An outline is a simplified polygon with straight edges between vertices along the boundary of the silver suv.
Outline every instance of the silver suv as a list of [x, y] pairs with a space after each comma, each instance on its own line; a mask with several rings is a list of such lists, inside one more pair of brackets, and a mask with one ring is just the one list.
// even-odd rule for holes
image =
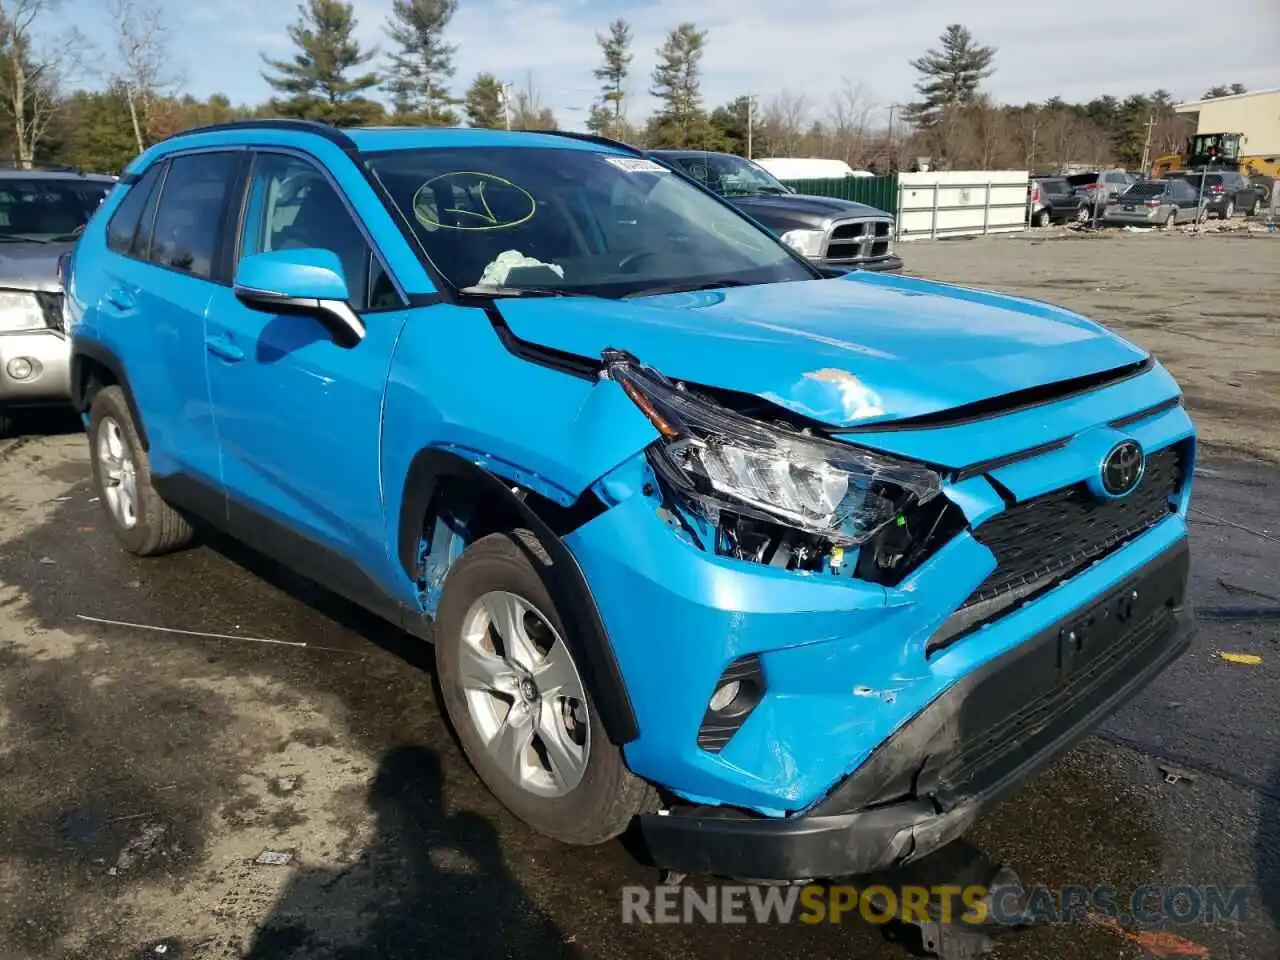
[[114, 177], [84, 174], [68, 169], [0, 169], [0, 438], [12, 428], [11, 411], [20, 406], [56, 404], [69, 400], [69, 344], [64, 330], [62, 288], [58, 273], [60, 256], [70, 251], [90, 217], [115, 184]]

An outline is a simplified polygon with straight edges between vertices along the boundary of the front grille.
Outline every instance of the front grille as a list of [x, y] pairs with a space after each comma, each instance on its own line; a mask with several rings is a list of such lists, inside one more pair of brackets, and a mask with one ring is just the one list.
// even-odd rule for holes
[[963, 607], [974, 606], [1035, 583], [1047, 587], [1066, 578], [1147, 530], [1175, 509], [1169, 499], [1179, 491], [1183, 482], [1183, 449], [1177, 445], [1149, 454], [1142, 483], [1131, 494], [1118, 500], [1100, 500], [1081, 483], [1010, 507], [976, 529], [973, 536], [994, 553], [998, 566], [967, 600]]
[[829, 231], [824, 248], [823, 260], [835, 262], [858, 262], [876, 259], [889, 255], [891, 248], [893, 220], [889, 218], [864, 218], [855, 220], [844, 220], [833, 224]]

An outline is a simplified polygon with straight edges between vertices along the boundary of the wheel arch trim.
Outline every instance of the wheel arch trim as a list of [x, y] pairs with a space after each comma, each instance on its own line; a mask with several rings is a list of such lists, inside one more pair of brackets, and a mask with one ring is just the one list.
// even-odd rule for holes
[[415, 582], [419, 580], [423, 567], [419, 552], [425, 522], [442, 480], [461, 480], [478, 493], [496, 499], [534, 533], [552, 561], [557, 574], [546, 579], [554, 602], [576, 627], [565, 640], [573, 646], [581, 676], [591, 692], [604, 729], [613, 743], [622, 746], [638, 738], [640, 733], [634, 709], [600, 613], [576, 558], [548, 523], [514, 493], [502, 478], [450, 451], [431, 447], [420, 450], [411, 461], [404, 484], [397, 533], [397, 557], [406, 574]]
[[73, 338], [70, 384], [72, 406], [81, 414], [87, 413], [91, 402], [87, 391], [88, 383], [87, 368], [93, 364], [105, 369], [122, 389], [144, 452], [150, 452], [148, 435], [122, 362], [111, 349], [97, 342]]

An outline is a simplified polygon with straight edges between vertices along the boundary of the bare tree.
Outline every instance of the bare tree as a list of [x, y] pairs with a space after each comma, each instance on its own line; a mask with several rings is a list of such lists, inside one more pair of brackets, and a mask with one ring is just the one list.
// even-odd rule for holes
[[117, 76], [125, 90], [137, 149], [141, 153], [146, 147], [145, 137], [146, 117], [156, 96], [175, 93], [182, 82], [180, 71], [175, 68], [168, 49], [169, 31], [160, 6], [153, 0], [108, 0], [108, 9], [115, 29], [119, 69]]
[[773, 98], [763, 112], [760, 125], [762, 130], [761, 140], [769, 152], [793, 157], [805, 136], [805, 119], [808, 109], [805, 94], [794, 94], [784, 90]]
[[538, 130], [553, 130], [557, 128], [557, 122], [553, 112], [550, 108], [543, 105], [541, 93], [535, 83], [532, 72], [527, 72], [524, 89], [516, 91], [512, 113], [512, 125], [515, 129]]
[[0, 107], [13, 123], [18, 164], [29, 169], [33, 164], [37, 148], [50, 122], [61, 105], [59, 86], [79, 64], [78, 56], [86, 42], [74, 28], [63, 32], [64, 36], [47, 42], [43, 32], [44, 24], [57, 12], [63, 0], [0, 0]]
[[828, 119], [838, 158], [855, 167], [861, 167], [866, 155], [869, 130], [869, 118], [874, 107], [862, 83], [854, 83], [845, 78], [840, 89], [832, 98]]

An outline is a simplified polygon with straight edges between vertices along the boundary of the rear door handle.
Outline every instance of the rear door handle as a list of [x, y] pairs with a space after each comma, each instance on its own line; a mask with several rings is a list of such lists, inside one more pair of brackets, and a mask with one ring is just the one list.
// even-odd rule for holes
[[107, 304], [121, 311], [129, 311], [134, 309], [136, 302], [133, 293], [121, 287], [117, 286], [109, 289], [106, 293], [104, 297]]
[[209, 353], [219, 357], [225, 361], [233, 363], [242, 361], [245, 357], [244, 352], [228, 339], [220, 336], [208, 336], [206, 340], [206, 347]]

